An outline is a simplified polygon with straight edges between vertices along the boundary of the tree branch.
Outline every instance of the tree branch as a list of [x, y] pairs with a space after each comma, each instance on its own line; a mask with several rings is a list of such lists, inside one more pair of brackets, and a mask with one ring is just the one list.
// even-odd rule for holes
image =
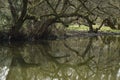
[[14, 21], [15, 24], [18, 18], [18, 16], [14, 6], [13, 5], [11, 0], [8, 0], [8, 1], [10, 8], [10, 12], [11, 10], [12, 17]]

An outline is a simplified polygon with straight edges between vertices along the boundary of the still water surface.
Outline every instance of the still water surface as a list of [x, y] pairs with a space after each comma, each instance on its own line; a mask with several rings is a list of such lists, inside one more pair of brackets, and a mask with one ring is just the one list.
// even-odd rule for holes
[[13, 43], [9, 44], [5, 43], [0, 44], [0, 80], [120, 80], [120, 37], [118, 36], [98, 36], [100, 37], [96, 37], [76, 38], [69, 38], [65, 40], [59, 40], [45, 41], [33, 42], [25, 43], [27, 42], [21, 43]]

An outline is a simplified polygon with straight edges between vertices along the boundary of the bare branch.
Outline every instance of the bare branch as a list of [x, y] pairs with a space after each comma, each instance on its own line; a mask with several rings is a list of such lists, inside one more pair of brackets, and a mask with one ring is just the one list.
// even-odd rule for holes
[[11, 10], [12, 17], [15, 23], [17, 21], [18, 17], [15, 7], [14, 8], [13, 4], [11, 0], [8, 0], [8, 1], [10, 8], [10, 12]]

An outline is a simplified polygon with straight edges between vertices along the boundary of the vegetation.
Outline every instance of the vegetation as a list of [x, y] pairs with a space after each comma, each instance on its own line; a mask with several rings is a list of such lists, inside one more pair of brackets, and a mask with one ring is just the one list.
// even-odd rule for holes
[[[0, 45], [0, 80], [58, 80], [120, 80], [120, 23], [120, 0], [0, 0], [0, 41], [2, 41]], [[111, 36], [111, 34], [118, 34], [119, 36]], [[50, 39], [48, 40], [40, 40], [42, 39]], [[20, 42], [13, 42], [18, 41]], [[105, 36], [100, 36], [103, 35]]]
[[[58, 32], [59, 28], [58, 26], [65, 27], [69, 27], [69, 25], [74, 24], [76, 24], [88, 26], [89, 30], [89, 32], [93, 32], [97, 33], [102, 27], [104, 25], [108, 26], [112, 29], [120, 29], [120, 14], [119, 16], [120, 10], [120, 4], [119, 0], [76, 0], [0, 0], [0, 20], [1, 18], [0, 25], [0, 39], [5, 40], [22, 40], [26, 39], [30, 40], [39, 39], [45, 39], [51, 37], [52, 37], [56, 38], [55, 33]], [[93, 24], [94, 26], [95, 24], [99, 26], [97, 28], [93, 28]]]
[[[2, 79], [3, 80], [50, 80], [98, 80], [120, 80], [120, 71], [119, 73], [120, 65], [120, 37], [104, 36], [100, 36], [95, 38], [94, 37], [84, 38], [74, 38], [63, 40], [48, 41], [44, 41], [41, 43], [39, 42], [23, 44], [18, 44], [13, 43], [12, 45], [8, 44], [0, 44], [0, 68], [0, 72]], [[3, 77], [6, 77], [6, 79], [3, 79]]]
[[[84, 25], [79, 25], [81, 26], [77, 25], [71, 25], [67, 28], [68, 32], [69, 30], [73, 31], [71, 30], [78, 31], [89, 31], [89, 27]], [[120, 30], [118, 29], [112, 29], [108, 26], [104, 26], [98, 31], [107, 32], [111, 32], [120, 33]], [[94, 25], [93, 27], [94, 29], [98, 28], [98, 25]]]

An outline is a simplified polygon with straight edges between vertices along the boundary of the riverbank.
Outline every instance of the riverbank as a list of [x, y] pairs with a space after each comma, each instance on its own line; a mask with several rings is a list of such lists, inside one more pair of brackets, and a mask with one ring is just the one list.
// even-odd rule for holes
[[12, 39], [10, 39], [9, 34], [5, 33], [2, 33], [1, 31], [0, 36], [0, 42], [7, 42], [11, 41], [9, 42], [20, 41], [31, 41], [46, 40], [52, 40], [61, 39], [65, 39], [71, 37], [87, 37], [102, 36], [108, 36], [112, 35], [110, 36], [116, 35], [120, 35], [120, 32], [112, 32], [100, 31], [96, 33], [94, 32], [83, 31], [75, 30], [67, 30], [65, 34], [60, 36], [52, 35], [45, 38], [39, 37], [41, 38], [36, 38], [36, 36], [31, 37], [24, 34], [19, 35], [21, 34], [18, 35], [17, 33], [17, 37]]
[[114, 35], [120, 35], [120, 32], [106, 32], [100, 31], [96, 33], [92, 32], [84, 31], [76, 31], [72, 30], [67, 32], [67, 36], [72, 37], [86, 37], [97, 36], [101, 36]]

